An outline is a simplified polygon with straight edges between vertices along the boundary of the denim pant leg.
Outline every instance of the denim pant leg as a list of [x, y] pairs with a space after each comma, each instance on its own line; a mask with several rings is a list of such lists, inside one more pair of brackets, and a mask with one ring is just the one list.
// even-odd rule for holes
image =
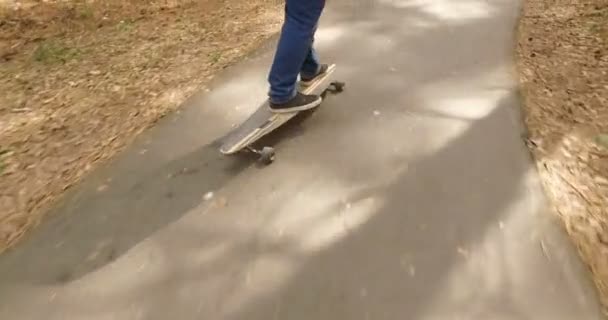
[[284, 103], [293, 97], [296, 93], [297, 78], [308, 55], [311, 54], [312, 43], [317, 24], [325, 4], [325, 0], [287, 0], [285, 8], [285, 21], [283, 25], [278, 45], [268, 79], [270, 84], [270, 100], [275, 103]]
[[303, 76], [308, 77], [312, 77], [316, 75], [319, 70], [320, 66], [320, 64], [318, 56], [314, 48], [313, 49], [312, 45], [308, 52], [308, 54], [302, 66], [300, 74]]

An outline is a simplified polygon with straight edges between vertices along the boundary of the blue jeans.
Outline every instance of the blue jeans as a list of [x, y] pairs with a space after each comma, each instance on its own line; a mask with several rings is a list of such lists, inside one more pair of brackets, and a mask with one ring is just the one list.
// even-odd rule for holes
[[298, 74], [308, 77], [315, 76], [319, 68], [319, 63], [317, 55], [313, 47], [314, 35], [316, 31], [318, 22], [325, 5], [325, 0], [286, 0], [285, 9], [285, 19], [271, 69], [269, 75], [268, 79], [270, 86], [269, 98], [274, 103], [285, 103], [296, 95], [296, 87]]

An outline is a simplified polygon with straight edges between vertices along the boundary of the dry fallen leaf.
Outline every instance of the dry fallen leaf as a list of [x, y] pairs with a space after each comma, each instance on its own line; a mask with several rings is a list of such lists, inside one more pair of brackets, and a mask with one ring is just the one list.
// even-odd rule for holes
[[[544, 0], [525, 0], [519, 27], [517, 51], [525, 121], [531, 141], [543, 141], [535, 147], [529, 144], [537, 168], [550, 201], [587, 266], [592, 271], [603, 305], [608, 308], [608, 265], [604, 256], [608, 246], [601, 236], [608, 233], [608, 216], [605, 209], [608, 205], [608, 188], [601, 183], [602, 178], [608, 178], [608, 134], [608, 61], [605, 56], [608, 51], [605, 7], [601, 0], [557, 1], [548, 6]], [[540, 251], [549, 258], [545, 243], [540, 241]]]
[[[78, 15], [67, 14], [58, 1], [44, 1], [12, 18], [15, 23], [0, 28], [0, 38], [7, 40], [1, 47], [11, 49], [11, 60], [1, 62], [11, 72], [0, 82], [1, 104], [10, 113], [9, 127], [0, 125], [0, 146], [13, 145], [15, 153], [0, 180], [0, 190], [18, 195], [16, 201], [26, 204], [10, 215], [20, 226], [0, 241], [0, 251], [12, 246], [24, 232], [37, 225], [57, 197], [61, 196], [67, 186], [73, 185], [99, 164], [105, 162], [131, 143], [134, 137], [166, 115], [174, 111], [193, 94], [204, 88], [217, 72], [250, 52], [279, 29], [282, 18], [281, 7], [278, 3], [256, 1], [216, 3], [200, 2], [182, 8], [178, 2], [170, 4], [171, 10], [161, 10], [156, 2], [148, 3], [109, 0], [87, 4], [88, 8], [95, 14], [86, 21], [96, 25], [94, 29], [69, 27], [84, 22]], [[217, 63], [211, 64], [209, 56], [201, 53], [209, 50], [225, 52]], [[211, 26], [234, 25], [217, 34], [217, 28], [200, 27], [200, 20]], [[168, 20], [172, 20], [175, 14], [179, 14], [181, 22], [153, 29]], [[143, 7], [150, 15], [145, 19], [130, 19], [139, 16]], [[126, 21], [119, 30], [109, 21]], [[32, 56], [32, 46], [18, 45], [26, 42], [38, 47]], [[35, 24], [21, 22], [35, 20]], [[226, 12], [231, 14], [228, 22]], [[128, 50], [123, 46], [129, 42]], [[62, 37], [55, 37], [61, 31]]]
[[413, 277], [414, 277], [416, 273], [416, 269], [415, 266], [411, 265], [410, 265], [408, 269], [409, 273], [410, 276]]
[[211, 200], [214, 196], [214, 193], [212, 192], [207, 192], [203, 197], [204, 200], [207, 201]]
[[547, 249], [545, 244], [543, 240], [540, 240], [540, 246], [544, 256], [548, 259], [550, 259], [550, 257]]
[[469, 251], [461, 247], [458, 247], [457, 250], [457, 252], [461, 255], [465, 257], [468, 257], [469, 255]]
[[218, 207], [226, 207], [228, 202], [226, 198], [223, 197], [218, 200]]

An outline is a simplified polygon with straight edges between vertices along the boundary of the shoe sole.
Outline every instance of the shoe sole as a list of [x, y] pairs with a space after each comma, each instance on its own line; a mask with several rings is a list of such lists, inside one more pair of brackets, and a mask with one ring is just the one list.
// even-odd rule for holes
[[270, 108], [271, 112], [276, 113], [290, 113], [308, 110], [316, 107], [320, 105], [323, 99], [319, 97], [318, 99], [311, 103], [306, 105], [290, 108], [274, 109]]

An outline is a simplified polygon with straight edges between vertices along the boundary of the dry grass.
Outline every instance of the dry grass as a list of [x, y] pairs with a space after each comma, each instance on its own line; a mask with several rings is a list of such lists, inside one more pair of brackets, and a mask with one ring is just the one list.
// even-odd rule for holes
[[526, 0], [519, 32], [519, 65], [529, 133], [529, 144], [534, 154], [546, 189], [569, 234], [577, 246], [583, 259], [591, 269], [604, 306], [608, 307], [608, 0]]
[[217, 71], [245, 55], [278, 30], [282, 17], [280, 3], [274, 0], [252, 0], [152, 1], [134, 0], [17, 2], [12, 0], [0, 0], [0, 93], [0, 226], [0, 252], [15, 244], [24, 234], [39, 222], [50, 205], [66, 190], [97, 165], [111, 157], [128, 144], [136, 135], [182, 103], [190, 95], [203, 87]]

